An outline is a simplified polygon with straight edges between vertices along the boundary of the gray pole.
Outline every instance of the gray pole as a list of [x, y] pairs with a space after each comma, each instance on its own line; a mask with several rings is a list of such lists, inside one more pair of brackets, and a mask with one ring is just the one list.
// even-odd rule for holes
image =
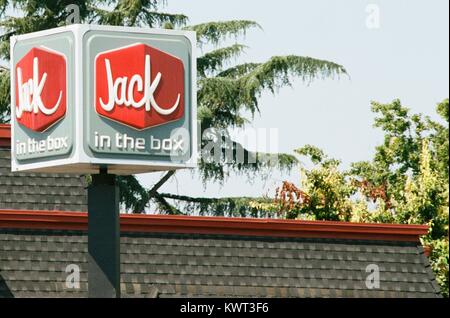
[[90, 298], [116, 298], [120, 297], [120, 229], [119, 206], [119, 192], [115, 175], [108, 174], [106, 169], [100, 169], [100, 174], [96, 175], [92, 175], [92, 182], [88, 190], [88, 293]]

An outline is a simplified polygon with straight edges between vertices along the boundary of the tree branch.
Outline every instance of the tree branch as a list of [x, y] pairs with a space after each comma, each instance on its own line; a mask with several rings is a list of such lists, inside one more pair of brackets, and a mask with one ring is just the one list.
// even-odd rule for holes
[[150, 199], [156, 195], [159, 189], [165, 183], [174, 175], [176, 171], [175, 170], [171, 170], [166, 173], [163, 178], [160, 179], [157, 184], [154, 185], [152, 189], [148, 192], [148, 195], [149, 199]]

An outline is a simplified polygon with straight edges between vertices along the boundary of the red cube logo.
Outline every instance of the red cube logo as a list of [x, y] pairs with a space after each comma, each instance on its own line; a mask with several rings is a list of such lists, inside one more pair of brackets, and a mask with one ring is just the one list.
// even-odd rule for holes
[[49, 128], [60, 120], [65, 116], [67, 107], [67, 82], [66, 57], [60, 53], [43, 47], [35, 48], [30, 50], [15, 66], [15, 116], [18, 123], [36, 132], [42, 132]]
[[175, 121], [182, 118], [184, 114], [184, 66], [181, 60], [169, 54], [149, 46], [140, 43], [97, 54], [95, 62], [95, 108], [97, 113], [102, 116], [138, 130], [141, 130]]

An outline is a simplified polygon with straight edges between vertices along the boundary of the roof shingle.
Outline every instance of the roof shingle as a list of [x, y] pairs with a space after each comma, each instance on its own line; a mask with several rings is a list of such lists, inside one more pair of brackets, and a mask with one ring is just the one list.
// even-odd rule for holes
[[26, 173], [12, 173], [11, 168], [10, 149], [0, 148], [0, 209], [56, 210], [61, 211], [87, 211], [87, 192], [85, 188], [87, 185], [83, 176], [66, 174], [68, 175]]
[[[400, 242], [303, 238], [280, 238], [221, 235], [157, 233], [121, 233], [121, 288], [124, 297], [209, 297], [213, 296], [234, 297], [439, 297], [438, 291], [421, 246], [413, 242]], [[27, 230], [0, 229], [0, 297], [55, 297], [87, 297], [87, 239], [85, 231]], [[65, 268], [71, 264], [79, 265], [81, 272], [81, 287], [78, 291], [65, 288], [66, 273]], [[378, 264], [380, 271], [380, 288], [371, 290], [366, 287], [366, 267], [371, 264]]]

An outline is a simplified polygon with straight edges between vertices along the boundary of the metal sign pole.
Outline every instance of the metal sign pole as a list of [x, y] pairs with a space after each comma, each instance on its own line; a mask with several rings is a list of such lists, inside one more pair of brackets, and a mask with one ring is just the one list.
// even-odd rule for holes
[[90, 298], [120, 298], [120, 228], [119, 205], [119, 191], [115, 175], [108, 174], [106, 168], [101, 168], [100, 174], [92, 175], [92, 182], [88, 190], [88, 294]]

